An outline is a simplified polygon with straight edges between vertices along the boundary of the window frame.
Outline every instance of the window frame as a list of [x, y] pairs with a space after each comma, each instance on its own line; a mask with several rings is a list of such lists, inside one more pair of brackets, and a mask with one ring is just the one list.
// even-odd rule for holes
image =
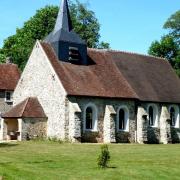
[[[158, 114], [159, 110], [158, 112], [158, 106], [154, 104], [149, 104], [147, 108], [148, 120], [149, 126], [154, 128], [158, 127], [158, 121], [159, 115]], [[154, 122], [152, 126], [150, 123], [149, 112], [149, 108], [152, 107], [153, 109], [153, 120]]]
[[[5, 102], [10, 103], [14, 102], [13, 101], [13, 91], [5, 91]], [[10, 100], [7, 99], [7, 93], [10, 93]]]
[[[91, 103], [90, 103], [88, 104], [84, 107], [83, 117], [84, 121], [83, 121], [84, 123], [84, 127], [83, 125], [84, 129], [83, 127], [84, 131], [95, 132], [99, 131], [98, 130], [98, 110], [95, 104]], [[86, 114], [87, 108], [91, 108], [92, 110], [92, 127], [94, 128], [90, 129], [87, 129], [86, 126]]]
[[[180, 121], [179, 116], [180, 118], [179, 113], [179, 107], [176, 105], [170, 105], [168, 109], [169, 114], [170, 116], [170, 112], [171, 108], [174, 108], [175, 112], [175, 125], [171, 125], [171, 127], [178, 128], [180, 128], [179, 126], [180, 122], [178, 121]], [[170, 118], [170, 120], [171, 120], [171, 119]]]
[[[127, 106], [123, 105], [124, 106], [120, 106], [117, 111], [117, 124], [116, 122], [117, 126], [117, 131], [120, 132], [129, 132], [129, 110]], [[121, 109], [124, 110], [125, 118], [125, 128], [123, 129], [119, 129], [119, 114]]]

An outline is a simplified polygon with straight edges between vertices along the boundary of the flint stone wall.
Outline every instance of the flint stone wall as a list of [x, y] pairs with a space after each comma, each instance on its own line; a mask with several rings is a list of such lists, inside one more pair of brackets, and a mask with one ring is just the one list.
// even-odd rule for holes
[[170, 127], [170, 115], [168, 111], [168, 106], [169, 108], [170, 104], [165, 104], [153, 103], [157, 107], [158, 110], [157, 115], [157, 125], [156, 127], [152, 127], [149, 125], [148, 114], [148, 107], [151, 103], [141, 103], [138, 108], [137, 121], [138, 126], [137, 139], [138, 143], [163, 143], [165, 144], [173, 142], [176, 143], [176, 142], [180, 142], [180, 128], [178, 128]]
[[47, 119], [45, 118], [23, 118], [22, 121], [22, 129], [21, 134], [22, 132], [21, 136], [22, 140], [40, 139], [46, 138], [47, 136]]
[[0, 115], [1, 117], [1, 113], [5, 113], [5, 112], [9, 111], [12, 106], [12, 102], [5, 102], [5, 91], [0, 90]]
[[177, 128], [171, 127], [171, 133], [172, 143], [180, 143], [180, 128]]
[[[135, 142], [135, 132], [136, 128], [135, 113], [135, 103], [134, 101], [130, 101], [111, 99], [92, 98], [86, 97], [88, 98], [80, 97], [68, 97], [69, 101], [67, 108], [68, 109], [70, 109], [70, 104], [73, 103], [77, 103], [79, 106], [81, 110], [80, 118], [81, 120], [81, 141], [84, 142], [96, 142], [100, 143], [104, 142], [104, 122], [106, 106], [111, 106], [114, 108], [115, 112], [117, 112], [120, 106], [126, 106], [129, 110], [129, 132], [117, 131], [117, 116], [114, 117], [115, 125], [116, 126], [114, 130], [115, 131], [115, 135], [114, 139], [118, 142]], [[93, 132], [84, 130], [84, 112], [85, 114], [84, 109], [88, 103], [90, 103], [94, 104], [97, 108], [98, 112], [98, 128], [96, 132]], [[110, 132], [109, 137], [110, 137], [114, 138], [112, 136], [113, 133], [109, 131]], [[71, 114], [70, 111], [67, 119], [70, 119]]]
[[47, 125], [47, 137], [55, 137], [61, 139], [65, 139], [65, 113], [66, 93], [59, 79], [46, 55], [43, 50], [39, 42], [37, 42], [28, 61], [17, 86], [14, 93], [14, 103], [15, 105], [21, 102], [25, 99], [29, 97], [37, 97], [44, 110], [45, 113], [48, 118]]

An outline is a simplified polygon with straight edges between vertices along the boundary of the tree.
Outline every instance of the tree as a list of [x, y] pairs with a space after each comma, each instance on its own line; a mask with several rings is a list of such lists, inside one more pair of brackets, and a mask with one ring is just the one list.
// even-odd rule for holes
[[110, 153], [108, 147], [108, 146], [109, 145], [105, 144], [101, 146], [101, 154], [99, 156], [97, 160], [97, 163], [100, 168], [107, 168], [108, 166], [108, 164], [110, 160]]
[[178, 44], [179, 46], [180, 44], [180, 10], [178, 11], [169, 18], [166, 22], [163, 27], [165, 28], [163, 29], [168, 29], [170, 32], [170, 34]]
[[163, 36], [160, 41], [154, 41], [149, 49], [148, 53], [154, 56], [165, 58], [170, 62], [173, 67], [175, 65], [175, 61], [178, 54], [178, 50], [179, 50], [178, 46], [172, 37], [173, 36], [165, 35], [167, 36]]
[[169, 33], [161, 38], [160, 41], [153, 41], [148, 51], [149, 54], [155, 56], [165, 58], [167, 59], [175, 70], [179, 77], [180, 77], [180, 10], [179, 10], [168, 19], [165, 23], [163, 27], [164, 29], [168, 29], [169, 31]]
[[[18, 65], [22, 70], [26, 63], [34, 45], [37, 39], [42, 40], [53, 30], [56, 21], [57, 15], [59, 10], [57, 6], [47, 6], [39, 10], [37, 10], [36, 14], [32, 17], [26, 22], [25, 22], [23, 27], [16, 30], [16, 34], [7, 38], [4, 42], [3, 48], [0, 51], [0, 63], [6, 57], [12, 57], [14, 63], [18, 64]], [[74, 26], [74, 30], [80, 35], [82, 39], [86, 40], [88, 47], [99, 48], [97, 47], [104, 48], [109, 48], [109, 43], [99, 42], [100, 36], [100, 25], [93, 11], [88, 10], [86, 5], [78, 2], [80, 1], [76, 1], [76, 3], [70, 3], [70, 9], [72, 20]]]
[[6, 58], [4, 54], [3, 53], [2, 49], [0, 49], [0, 63], [4, 63]]

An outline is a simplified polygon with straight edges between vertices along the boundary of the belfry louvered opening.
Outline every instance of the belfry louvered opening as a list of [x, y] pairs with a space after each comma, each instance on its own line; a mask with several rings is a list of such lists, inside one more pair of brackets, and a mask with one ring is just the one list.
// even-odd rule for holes
[[79, 51], [77, 47], [69, 47], [69, 61], [75, 61], [75, 62], [80, 60], [80, 56]]

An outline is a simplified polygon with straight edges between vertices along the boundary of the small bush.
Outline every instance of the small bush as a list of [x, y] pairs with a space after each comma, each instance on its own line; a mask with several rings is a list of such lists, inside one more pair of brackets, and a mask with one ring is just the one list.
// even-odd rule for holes
[[102, 145], [101, 148], [101, 153], [98, 158], [98, 166], [101, 168], [107, 168], [108, 166], [108, 164], [110, 160], [110, 153], [108, 149], [108, 146], [106, 145]]

